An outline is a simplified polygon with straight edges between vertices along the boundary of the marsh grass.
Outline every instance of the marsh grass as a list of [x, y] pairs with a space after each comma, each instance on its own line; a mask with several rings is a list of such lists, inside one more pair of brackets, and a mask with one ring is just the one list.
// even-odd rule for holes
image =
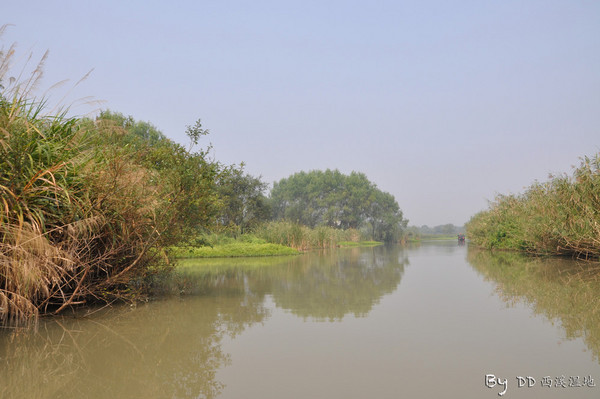
[[584, 157], [572, 176], [555, 176], [545, 183], [534, 183], [522, 195], [500, 195], [490, 204], [489, 209], [473, 216], [466, 226], [468, 237], [475, 243], [486, 248], [514, 249], [538, 255], [551, 255], [570, 256], [578, 259], [595, 260], [600, 259], [600, 153], [592, 157]]
[[294, 255], [302, 251], [313, 249], [326, 249], [344, 246], [372, 246], [381, 245], [381, 242], [371, 241], [359, 241], [360, 233], [356, 230], [340, 230], [322, 226], [313, 229], [302, 225], [286, 222], [268, 222], [255, 229], [253, 233], [244, 234], [234, 237], [224, 234], [203, 234], [190, 238], [184, 243], [173, 246], [168, 249], [169, 256], [177, 258], [208, 258], [231, 257], [248, 257]]

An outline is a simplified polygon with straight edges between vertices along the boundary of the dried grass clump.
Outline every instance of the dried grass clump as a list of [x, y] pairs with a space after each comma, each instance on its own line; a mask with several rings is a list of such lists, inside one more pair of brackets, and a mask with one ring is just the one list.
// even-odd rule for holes
[[51, 296], [53, 291], [59, 291], [64, 282], [66, 276], [73, 271], [75, 264], [73, 256], [59, 247], [52, 245], [36, 226], [29, 223], [22, 226], [3, 224], [1, 233], [4, 240], [0, 244], [0, 272], [3, 284], [0, 288], [0, 321], [13, 321], [30, 318], [38, 314], [38, 307], [34, 304], [46, 301]]

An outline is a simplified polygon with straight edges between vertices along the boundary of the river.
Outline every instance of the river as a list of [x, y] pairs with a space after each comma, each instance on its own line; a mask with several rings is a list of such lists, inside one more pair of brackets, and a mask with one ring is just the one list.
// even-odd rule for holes
[[0, 398], [247, 398], [347, 398], [600, 398], [600, 273], [597, 265], [572, 261], [528, 258], [509, 253], [492, 254], [450, 241], [407, 246], [344, 249], [279, 258], [185, 261], [175, 279], [164, 286], [160, 299], [132, 306], [117, 306], [39, 321], [37, 329], [0, 330]]

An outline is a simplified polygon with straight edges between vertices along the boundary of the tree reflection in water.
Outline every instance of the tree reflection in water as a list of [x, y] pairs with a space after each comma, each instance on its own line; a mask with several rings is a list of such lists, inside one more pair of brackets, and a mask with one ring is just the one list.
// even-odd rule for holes
[[349, 249], [333, 253], [327, 252], [301, 259], [298, 267], [282, 270], [282, 274], [273, 280], [272, 289], [273, 299], [278, 306], [300, 317], [331, 321], [340, 320], [347, 314], [352, 314], [357, 317], [366, 316], [383, 295], [393, 292], [399, 284], [408, 260], [399, 247], [379, 247], [368, 249]]
[[122, 306], [103, 310], [92, 315], [41, 320], [38, 330], [0, 331], [0, 398], [214, 398], [223, 390], [223, 384], [216, 380], [216, 372], [230, 362], [229, 355], [223, 352], [221, 346], [224, 339], [238, 334], [251, 325], [264, 322], [270, 314], [265, 305], [265, 296], [271, 295], [276, 305], [298, 316], [331, 321], [341, 320], [345, 315], [365, 316], [384, 294], [393, 292], [399, 284], [408, 260], [400, 247], [380, 247], [318, 252], [288, 258], [194, 261], [183, 262], [179, 273], [156, 288], [164, 295], [177, 293], [137, 307]]
[[329, 251], [317, 251], [294, 257], [244, 260], [190, 260], [183, 266], [182, 281], [177, 286], [187, 286], [186, 290], [212, 295], [217, 294], [239, 292], [261, 298], [268, 294], [272, 295], [275, 305], [303, 318], [309, 317], [319, 320], [341, 320], [346, 314], [352, 314], [358, 317], [366, 315], [383, 295], [393, 292], [400, 283], [408, 258], [401, 246], [357, 248]]

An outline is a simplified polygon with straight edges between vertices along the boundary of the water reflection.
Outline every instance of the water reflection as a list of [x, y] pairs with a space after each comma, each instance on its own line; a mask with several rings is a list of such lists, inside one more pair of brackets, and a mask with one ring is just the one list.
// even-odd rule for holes
[[357, 317], [366, 316], [383, 295], [393, 292], [399, 284], [408, 260], [399, 247], [365, 249], [349, 249], [333, 253], [325, 253], [308, 258], [298, 267], [286, 269], [283, 275], [273, 280], [272, 289], [273, 299], [278, 306], [304, 318], [310, 317], [317, 320], [341, 320], [346, 314], [352, 314]]
[[177, 294], [135, 307], [115, 307], [84, 317], [68, 317], [41, 321], [37, 331], [0, 331], [0, 397], [5, 398], [123, 398], [214, 398], [223, 390], [223, 384], [215, 378], [218, 370], [231, 362], [229, 356], [221, 350], [224, 338], [237, 335], [249, 326], [266, 321], [270, 314], [264, 302], [269, 294], [276, 304], [296, 315], [323, 320], [339, 320], [347, 314], [365, 316], [384, 294], [392, 292], [399, 284], [407, 259], [400, 248], [372, 248], [316, 253], [288, 258], [273, 258], [184, 262], [180, 273], [169, 281], [156, 285], [161, 294]]
[[[217, 292], [221, 295], [225, 292], [237, 292], [262, 298], [267, 294], [271, 294], [276, 305], [301, 317], [333, 321], [340, 320], [349, 313], [359, 317], [367, 314], [383, 295], [394, 291], [399, 284], [408, 260], [401, 247], [378, 247], [376, 248], [355, 248], [336, 251], [322, 251], [284, 259], [245, 260], [190, 260], [184, 263], [177, 285], [187, 292], [202, 292], [206, 294]], [[267, 266], [261, 262], [269, 262]]]
[[535, 313], [543, 315], [553, 321], [559, 321], [565, 332], [566, 338], [571, 339], [581, 337], [592, 352], [596, 361], [600, 361], [600, 290], [600, 266], [596, 264], [563, 259], [532, 258], [509, 252], [490, 252], [469, 248], [468, 261], [485, 279], [496, 283], [499, 296], [508, 304], [527, 303]]
[[264, 320], [266, 313], [261, 301], [255, 302], [239, 296], [222, 300], [199, 298], [182, 301], [175, 299], [138, 307], [134, 309], [118, 308], [83, 319], [66, 319], [42, 322], [38, 331], [24, 331], [0, 335], [0, 355], [2, 371], [0, 375], [0, 398], [72, 398], [79, 397], [116, 398], [212, 398], [217, 396], [223, 387], [215, 378], [216, 369], [229, 363], [229, 356], [221, 351], [221, 341], [226, 334], [236, 334], [246, 326]]

